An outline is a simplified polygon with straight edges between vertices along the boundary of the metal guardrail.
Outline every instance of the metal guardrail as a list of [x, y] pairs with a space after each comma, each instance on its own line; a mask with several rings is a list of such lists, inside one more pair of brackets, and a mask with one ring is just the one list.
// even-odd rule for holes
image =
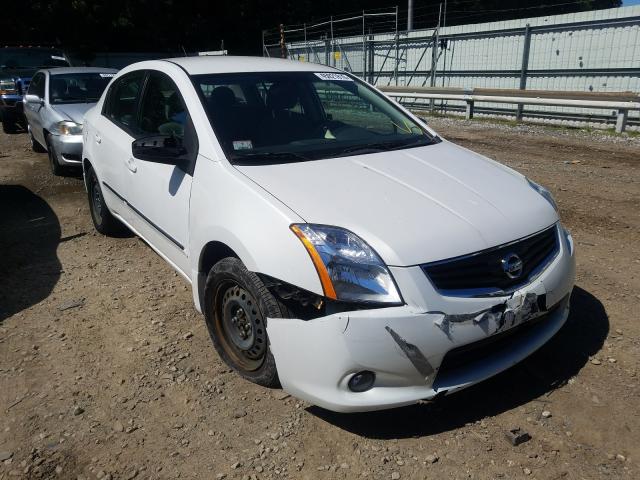
[[[567, 106], [583, 108], [597, 108], [617, 110], [615, 131], [620, 134], [625, 130], [629, 111], [640, 111], [640, 95], [628, 92], [611, 92], [603, 93], [559, 91], [547, 91], [504, 89], [473, 89], [453, 88], [388, 86], [379, 88], [389, 97], [424, 99], [439, 99], [454, 100], [466, 102], [466, 119], [473, 118], [475, 102], [504, 103], [523, 105]], [[522, 108], [518, 108], [516, 115], [517, 120], [522, 120]]]

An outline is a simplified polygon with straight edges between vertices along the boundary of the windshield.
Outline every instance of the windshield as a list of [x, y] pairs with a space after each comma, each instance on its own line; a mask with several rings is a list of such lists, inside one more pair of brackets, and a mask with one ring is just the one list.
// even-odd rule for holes
[[49, 85], [49, 100], [51, 104], [76, 103], [92, 103], [97, 101], [108, 84], [115, 74], [113, 73], [75, 73], [71, 74], [63, 74], [51, 75]]
[[51, 67], [68, 67], [69, 63], [61, 52], [54, 50], [48, 50], [24, 48], [5, 48], [0, 50], [0, 69], [37, 69]]
[[213, 127], [229, 159], [234, 163], [249, 164], [260, 164], [323, 159], [428, 145], [439, 141], [405, 114], [392, 103], [362, 82], [346, 74], [299, 72], [254, 72], [246, 73], [197, 75], [192, 78], [201, 91], [203, 101]]

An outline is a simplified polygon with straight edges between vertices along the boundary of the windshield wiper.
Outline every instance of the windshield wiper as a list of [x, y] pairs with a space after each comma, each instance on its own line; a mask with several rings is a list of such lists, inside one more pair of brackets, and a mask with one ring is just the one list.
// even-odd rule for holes
[[252, 152], [254, 153], [238, 154], [232, 157], [232, 163], [239, 165], [248, 165], [271, 164], [285, 163], [307, 161], [311, 159], [297, 153], [291, 152]]
[[350, 154], [356, 154], [375, 153], [413, 147], [430, 145], [437, 142], [437, 140], [426, 137], [421, 137], [413, 141], [407, 142], [404, 140], [399, 140], [386, 142], [382, 142], [356, 146], [343, 149], [336, 156], [346, 156]]

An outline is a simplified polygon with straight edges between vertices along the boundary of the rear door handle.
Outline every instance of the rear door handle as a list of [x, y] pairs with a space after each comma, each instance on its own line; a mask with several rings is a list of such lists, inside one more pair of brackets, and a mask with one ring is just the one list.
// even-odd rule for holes
[[101, 141], [101, 137], [97, 134], [95, 134], [95, 139], [96, 143], [100, 144], [102, 140]]
[[127, 161], [126, 163], [129, 170], [134, 173], [137, 171], [137, 167], [135, 161], [133, 157], [130, 157]]

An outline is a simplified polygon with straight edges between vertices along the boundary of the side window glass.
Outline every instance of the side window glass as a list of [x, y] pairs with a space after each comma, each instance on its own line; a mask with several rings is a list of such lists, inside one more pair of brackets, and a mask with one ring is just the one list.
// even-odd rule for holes
[[187, 112], [177, 87], [173, 81], [165, 74], [158, 72], [151, 72], [142, 98], [139, 121], [139, 129], [142, 134], [149, 135], [159, 134], [164, 135], [171, 135], [182, 138], [187, 122]]
[[[338, 82], [314, 82], [315, 89], [328, 119], [336, 121], [348, 126], [359, 126], [376, 133], [386, 135], [398, 133], [398, 129], [406, 130], [405, 126], [395, 124], [392, 118], [377, 110], [362, 97], [346, 89]], [[366, 123], [363, 122], [362, 118], [366, 118]], [[412, 133], [409, 129], [406, 133]]]
[[35, 75], [32, 80], [29, 86], [28, 93], [31, 94], [36, 95], [41, 98], [44, 98], [44, 90], [45, 76], [41, 73]]
[[145, 73], [144, 71], [137, 71], [126, 75], [119, 79], [110, 89], [104, 114], [113, 121], [131, 129], [135, 128], [136, 108], [139, 95], [141, 91]]

